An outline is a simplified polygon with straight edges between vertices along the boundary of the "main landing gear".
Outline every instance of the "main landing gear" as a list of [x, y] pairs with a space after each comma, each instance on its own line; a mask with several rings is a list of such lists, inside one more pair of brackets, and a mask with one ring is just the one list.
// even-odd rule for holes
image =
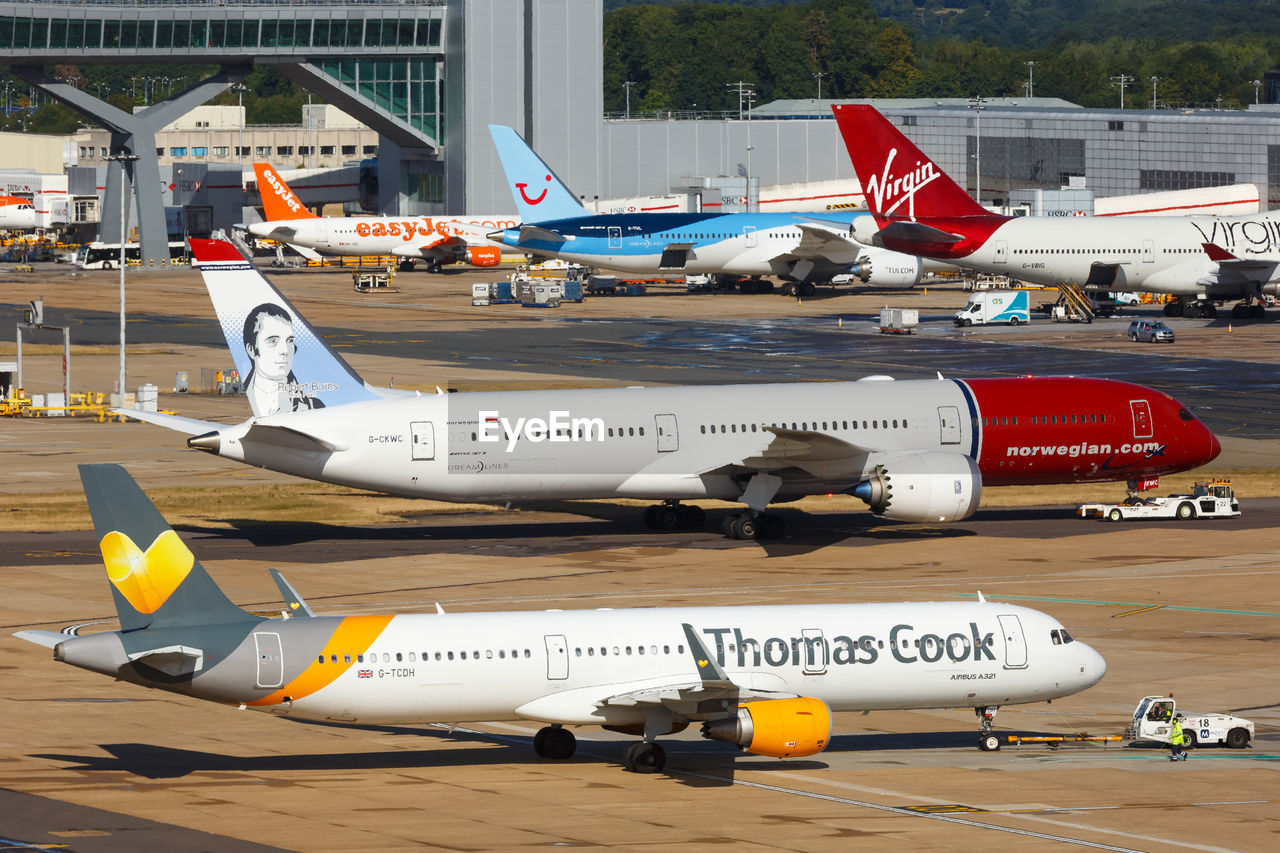
[[1235, 319], [1242, 319], [1246, 318], [1255, 319], [1266, 319], [1266, 310], [1264, 305], [1260, 303], [1255, 303], [1247, 299], [1233, 306], [1231, 310], [1231, 317]]
[[1001, 746], [1000, 737], [991, 731], [992, 725], [999, 706], [989, 706], [974, 709], [976, 715], [982, 719], [981, 732], [978, 744], [978, 748], [983, 751], [998, 751]]
[[734, 515], [726, 516], [722, 524], [722, 531], [726, 537], [742, 540], [753, 539], [775, 539], [784, 537], [786, 533], [785, 521], [779, 516], [771, 513], [748, 511]]
[[649, 506], [644, 510], [644, 523], [649, 529], [666, 531], [689, 530], [699, 530], [705, 525], [705, 513], [699, 506], [683, 505], [676, 500], [668, 500], [663, 503]]
[[1203, 301], [1181, 297], [1176, 297], [1166, 303], [1163, 309], [1165, 316], [1172, 317], [1181, 316], [1187, 318], [1203, 318], [1212, 319], [1217, 316], [1217, 310], [1215, 304], [1209, 301]]
[[665, 750], [656, 742], [642, 740], [631, 744], [627, 749], [624, 756], [624, 766], [627, 771], [638, 773], [658, 773], [665, 767]]
[[576, 749], [576, 738], [571, 732], [557, 724], [542, 728], [536, 734], [533, 740], [533, 747], [536, 754], [543, 758], [562, 760], [572, 757]]

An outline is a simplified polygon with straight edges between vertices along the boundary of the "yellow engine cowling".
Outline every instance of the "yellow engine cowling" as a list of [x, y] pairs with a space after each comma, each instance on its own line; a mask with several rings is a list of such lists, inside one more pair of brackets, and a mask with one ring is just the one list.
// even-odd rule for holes
[[799, 697], [799, 698], [756, 701], [739, 705], [736, 716], [705, 722], [702, 727], [703, 737], [736, 744], [748, 752], [775, 757], [807, 756], [821, 752], [830, 741], [831, 715], [825, 703], [817, 698]]

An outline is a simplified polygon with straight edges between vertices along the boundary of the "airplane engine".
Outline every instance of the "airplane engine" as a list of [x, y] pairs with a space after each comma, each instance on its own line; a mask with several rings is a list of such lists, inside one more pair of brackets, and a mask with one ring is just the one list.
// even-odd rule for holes
[[703, 737], [735, 744], [750, 753], [775, 757], [807, 756], [821, 752], [829, 742], [831, 726], [831, 712], [824, 702], [816, 698], [801, 697], [797, 698], [747, 702], [739, 706], [735, 717], [704, 722], [702, 729]]
[[973, 460], [964, 454], [935, 451], [887, 457], [877, 465], [869, 477], [853, 488], [852, 493], [866, 502], [873, 513], [895, 520], [918, 522], [944, 522], [961, 520], [973, 514], [979, 504], [982, 488], [981, 474]]
[[850, 236], [859, 243], [865, 246], [875, 246], [874, 236], [881, 229], [872, 215], [864, 215], [854, 219], [850, 229]]
[[859, 276], [862, 281], [875, 287], [894, 288], [911, 288], [918, 284], [923, 276], [924, 264], [921, 258], [887, 250], [871, 249], [861, 255], [851, 271]]
[[473, 246], [466, 250], [465, 257], [468, 263], [476, 267], [495, 267], [499, 265], [501, 260], [501, 251], [498, 247], [484, 246]]

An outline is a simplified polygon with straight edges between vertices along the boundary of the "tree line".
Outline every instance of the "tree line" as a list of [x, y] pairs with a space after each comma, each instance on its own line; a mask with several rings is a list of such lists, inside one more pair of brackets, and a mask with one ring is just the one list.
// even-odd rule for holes
[[[1205, 41], [1190, 34], [1179, 40], [1113, 35], [1101, 40], [1056, 40], [1036, 46], [1003, 46], [983, 37], [922, 39], [908, 24], [880, 16], [870, 0], [813, 0], [807, 3], [688, 3], [621, 5], [607, 12], [604, 21], [604, 103], [607, 113], [624, 113], [629, 89], [631, 112], [670, 110], [737, 110], [739, 94], [728, 84], [751, 82], [758, 104], [780, 99], [816, 98], [821, 84], [822, 98], [1025, 96], [1032, 81], [1035, 96], [1061, 98], [1088, 107], [1119, 107], [1121, 77], [1125, 77], [1125, 107], [1152, 107], [1152, 87], [1161, 106], [1215, 105], [1231, 106], [1254, 102], [1254, 82], [1275, 66], [1280, 44], [1280, 27], [1236, 22], [1236, 35]], [[1024, 21], [1040, 4], [1024, 0], [989, 0], [978, 10], [989, 20], [1000, 8], [1018, 7]], [[933, 1], [878, 0], [876, 6], [910, 6], [917, 20]], [[1137, 0], [1120, 0], [1108, 15], [1138, 9]], [[979, 20], [977, 12], [951, 9], [956, 22]], [[1224, 29], [1209, 18], [1198, 32], [1216, 33]], [[1253, 4], [1256, 16], [1276, 11], [1269, 3]], [[1050, 18], [1067, 3], [1043, 3]], [[1235, 9], [1243, 4], [1188, 4]], [[1128, 31], [1148, 30], [1131, 19]], [[966, 5], [948, 0], [948, 8]]]

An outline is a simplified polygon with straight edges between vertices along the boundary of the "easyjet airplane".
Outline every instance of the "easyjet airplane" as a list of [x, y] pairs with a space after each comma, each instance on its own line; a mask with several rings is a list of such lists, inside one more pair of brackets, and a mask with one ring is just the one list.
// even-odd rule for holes
[[34, 204], [30, 199], [14, 196], [0, 196], [0, 229], [7, 230], [29, 230], [36, 227], [36, 218]]
[[591, 213], [512, 128], [490, 124], [490, 130], [522, 223], [488, 235], [491, 240], [521, 250], [634, 273], [685, 272], [759, 277], [778, 276], [785, 280], [783, 292], [807, 296], [836, 276], [849, 274], [874, 287], [911, 288], [920, 282], [924, 272], [953, 268], [914, 256], [865, 245], [850, 238], [850, 224], [862, 211], [826, 211], [811, 213]]
[[999, 749], [1000, 739], [990, 728], [999, 706], [1050, 701], [1094, 686], [1106, 672], [1105, 660], [1053, 618], [1033, 609], [990, 602], [882, 603], [658, 608], [574, 611], [444, 613], [404, 615], [316, 616], [278, 572], [271, 572], [288, 603], [280, 618], [260, 618], [229, 600], [121, 466], [81, 465], [80, 471], [118, 613], [120, 630], [82, 636], [36, 630], [19, 631], [14, 636], [52, 648], [55, 660], [135, 684], [294, 719], [367, 724], [517, 720], [544, 723], [531, 742], [539, 757], [571, 758], [577, 741], [567, 726], [597, 726], [641, 737], [625, 751], [626, 769], [654, 773], [666, 764], [658, 738], [700, 722], [703, 737], [728, 742], [757, 755], [784, 757], [816, 755], [830, 744], [832, 711], [973, 707], [982, 720], [979, 748]]
[[[485, 232], [519, 225], [519, 217], [503, 216], [478, 217], [470, 216], [389, 216], [319, 217], [309, 211], [273, 168], [264, 163], [254, 163], [266, 221], [247, 225], [246, 230], [252, 235], [311, 249], [322, 254], [344, 256], [392, 256], [400, 259], [401, 267], [411, 267], [414, 262], [422, 260], [429, 272], [439, 272], [444, 264], [466, 263], [479, 267], [494, 267], [500, 263], [501, 248], [483, 237]], [[458, 228], [458, 222], [471, 227], [465, 230]]]
[[1177, 298], [1166, 305], [1166, 313], [1188, 316], [1215, 316], [1217, 303], [1239, 300], [1232, 310], [1232, 317], [1265, 317], [1261, 295], [1280, 295], [1280, 212], [1233, 216], [1079, 218], [1011, 217], [993, 214], [981, 207], [879, 112], [869, 105], [834, 105], [834, 112], [872, 215], [855, 220], [852, 234], [863, 242], [1051, 286], [1068, 281], [1108, 291], [1141, 291], [1172, 294]]
[[375, 491], [453, 501], [623, 498], [654, 499], [645, 520], [659, 529], [700, 528], [704, 511], [680, 500], [719, 499], [745, 504], [725, 531], [738, 538], [783, 535], [781, 517], [766, 511], [771, 502], [850, 491], [887, 519], [940, 522], [964, 519], [975, 511], [984, 485], [1119, 481], [1156, 477], [1204, 465], [1221, 451], [1216, 438], [1184, 406], [1164, 393], [1126, 382], [1084, 378], [1017, 378], [895, 381], [883, 376], [848, 382], [420, 394], [370, 386], [318, 337], [293, 306], [229, 242], [190, 240], [254, 415], [235, 425], [134, 410], [125, 414], [191, 435], [189, 446], [254, 466]]

